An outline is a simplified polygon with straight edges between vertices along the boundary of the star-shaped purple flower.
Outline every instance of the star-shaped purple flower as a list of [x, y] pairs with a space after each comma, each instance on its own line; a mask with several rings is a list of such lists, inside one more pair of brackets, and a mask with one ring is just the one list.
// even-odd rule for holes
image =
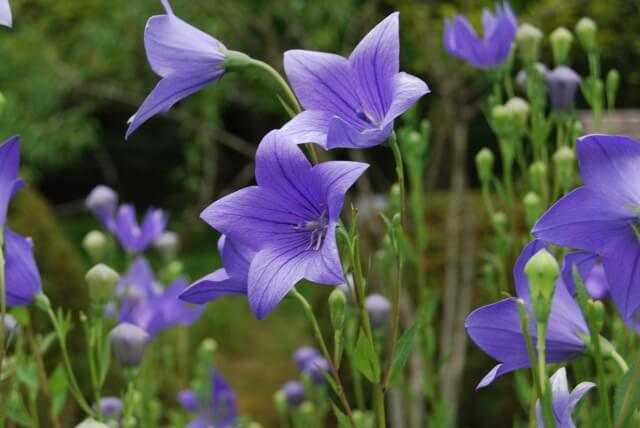
[[223, 377], [219, 374], [217, 370], [212, 370], [211, 386], [211, 390], [202, 396], [193, 390], [183, 390], [178, 395], [178, 400], [188, 412], [196, 415], [196, 418], [186, 428], [222, 428], [234, 426], [238, 416], [235, 393]]
[[444, 36], [444, 45], [449, 54], [462, 59], [478, 68], [491, 68], [499, 66], [505, 62], [510, 52], [517, 28], [517, 20], [508, 3], [496, 4], [496, 15], [491, 14], [487, 9], [483, 9], [482, 15], [483, 33], [482, 39], [477, 35], [474, 29], [465, 17], [458, 15], [453, 19], [445, 21]]
[[2, 25], [8, 27], [12, 27], [12, 15], [9, 2], [8, 0], [0, 0], [0, 25]]
[[368, 164], [355, 162], [331, 161], [312, 166], [295, 144], [281, 130], [274, 130], [265, 136], [258, 148], [256, 156], [256, 174], [257, 186], [248, 187], [226, 196], [212, 204], [202, 212], [201, 217], [209, 224], [234, 241], [257, 252], [249, 264], [247, 283], [248, 300], [255, 315], [260, 319], [269, 313], [300, 280], [305, 279], [321, 284], [336, 285], [345, 281], [336, 243], [336, 227], [346, 192], [366, 169]]
[[142, 225], [139, 225], [136, 218], [136, 211], [132, 204], [124, 204], [120, 206], [111, 231], [116, 236], [123, 247], [129, 252], [138, 253], [144, 251], [165, 230], [167, 222], [167, 216], [162, 210], [150, 208], [145, 214]]
[[24, 181], [18, 177], [20, 158], [20, 144], [18, 135], [9, 139], [0, 146], [0, 230], [3, 234], [4, 274], [6, 297], [6, 303], [8, 307], [28, 305], [32, 303], [34, 296], [41, 291], [41, 278], [33, 254], [33, 245], [30, 238], [26, 238], [10, 230], [6, 223], [8, 206], [15, 193], [25, 185]]
[[235, 242], [222, 235], [218, 242], [218, 250], [224, 266], [196, 281], [180, 294], [179, 298], [191, 303], [200, 304], [206, 303], [225, 295], [247, 295], [247, 286], [249, 267], [256, 253], [257, 252], [237, 242]]
[[167, 0], [161, 0], [167, 14], [154, 16], [148, 20], [144, 35], [145, 47], [149, 63], [154, 72], [162, 78], [137, 111], [129, 120], [129, 126], [126, 133], [126, 139], [143, 123], [156, 114], [167, 111], [178, 101], [200, 90], [220, 78], [224, 73], [224, 62], [226, 58], [226, 48], [221, 42], [187, 23], [174, 14]]
[[335, 54], [302, 50], [292, 50], [285, 52], [284, 59], [285, 72], [304, 110], [283, 127], [296, 144], [314, 142], [327, 149], [339, 147], [356, 148], [370, 147], [383, 143], [393, 129], [394, 119], [403, 113], [421, 97], [429, 92], [427, 85], [419, 78], [399, 71], [399, 15], [396, 11], [375, 27], [358, 45], [348, 59]]
[[601, 256], [614, 303], [625, 320], [631, 320], [640, 307], [640, 244], [639, 240], [640, 188], [640, 144], [630, 137], [605, 135], [589, 135], [579, 139], [576, 147], [579, 166], [584, 184], [563, 197], [544, 214], [533, 228], [533, 234], [538, 238], [556, 245], [588, 251]]
[[[509, 298], [477, 309], [468, 316], [465, 323], [468, 335], [482, 350], [500, 362], [479, 382], [478, 389], [487, 386], [501, 375], [520, 368], [530, 367], [530, 362], [518, 315], [518, 306], [515, 298]], [[575, 359], [586, 347], [579, 335], [588, 335], [588, 329], [579, 307], [562, 281], [558, 278], [553, 298], [546, 339], [546, 357], [548, 362], [557, 363]], [[524, 300], [528, 309], [530, 320], [530, 332], [535, 345], [537, 335], [534, 315], [530, 304], [528, 280], [524, 272], [525, 265], [532, 256], [545, 247], [541, 241], [536, 240], [527, 245], [519, 256], [514, 269], [514, 278], [517, 297]]]
[[142, 328], [152, 337], [161, 331], [177, 325], [192, 325], [201, 315], [204, 308], [193, 308], [178, 299], [178, 295], [183, 291], [187, 283], [186, 278], [179, 278], [165, 289], [154, 277], [151, 268], [145, 258], [139, 257], [133, 263], [127, 276], [123, 278], [117, 288], [117, 292], [121, 299], [121, 305], [118, 323], [128, 322]]
[[[552, 407], [557, 428], [576, 428], [572, 418], [572, 414], [575, 407], [585, 394], [597, 384], [590, 382], [583, 382], [579, 384], [570, 392], [566, 374], [566, 370], [563, 366], [555, 372], [550, 379], [552, 394]], [[536, 413], [539, 428], [544, 428], [540, 403], [538, 399], [536, 406]]]

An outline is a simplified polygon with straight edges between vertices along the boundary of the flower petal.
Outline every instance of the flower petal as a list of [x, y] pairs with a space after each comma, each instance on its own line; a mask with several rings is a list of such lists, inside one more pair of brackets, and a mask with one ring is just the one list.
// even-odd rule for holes
[[255, 255], [255, 251], [241, 244], [222, 235], [219, 241], [219, 250], [225, 269], [229, 276], [236, 280], [244, 283], [244, 288], [246, 293], [246, 281], [248, 276], [248, 272], [251, 261]]
[[344, 274], [336, 242], [336, 227], [334, 222], [328, 228], [320, 250], [316, 251], [312, 250], [307, 250], [309, 260], [305, 268], [304, 278], [315, 283], [327, 285], [339, 285], [345, 282]]
[[305, 110], [297, 115], [284, 125], [281, 129], [290, 139], [294, 144], [309, 143], [316, 143], [326, 148], [326, 140], [330, 121], [333, 116], [330, 113], [318, 110]]
[[567, 402], [561, 417], [561, 422], [558, 428], [576, 428], [572, 420], [571, 415], [574, 409], [578, 403], [583, 397], [587, 392], [596, 386], [596, 384], [591, 382], [582, 382], [576, 386], [570, 394]]
[[152, 243], [165, 229], [167, 224], [168, 218], [165, 212], [160, 209], [149, 209], [145, 214], [141, 229], [141, 236], [139, 240], [138, 251], [142, 251]]
[[351, 124], [340, 117], [335, 116], [330, 120], [329, 129], [326, 141], [326, 149], [341, 148], [367, 148], [382, 144], [391, 133], [393, 129], [393, 123], [388, 124], [383, 128], [368, 128], [361, 131], [351, 125]]
[[28, 305], [33, 301], [33, 297], [41, 291], [41, 279], [33, 254], [33, 248], [31, 240], [20, 235], [6, 228], [4, 232], [5, 272], [6, 296], [6, 303], [8, 307]]
[[573, 277], [573, 267], [576, 267], [583, 282], [585, 282], [596, 263], [598, 257], [596, 254], [586, 251], [577, 251], [566, 254], [563, 260], [563, 264], [561, 273], [563, 281], [572, 295], [575, 295], [576, 291], [576, 286]]
[[565, 368], [561, 367], [551, 376], [550, 381], [552, 392], [552, 399], [553, 411], [557, 418], [563, 414], [570, 398], [569, 387]]
[[393, 78], [399, 71], [399, 12], [394, 12], [382, 21], [363, 38], [349, 57], [349, 63], [356, 81], [359, 97], [364, 103], [369, 113], [373, 115], [378, 121], [382, 120], [392, 102], [393, 89], [392, 82]]
[[192, 390], [183, 390], [178, 393], [177, 398], [178, 402], [184, 407], [187, 412], [194, 413], [198, 411], [199, 406], [199, 402], [196, 393]]
[[230, 278], [225, 269], [221, 268], [201, 278], [193, 283], [178, 295], [180, 299], [195, 304], [203, 304], [223, 296], [231, 294], [247, 295], [247, 283], [235, 280]]
[[2, 25], [8, 27], [12, 27], [12, 15], [9, 3], [9, 0], [0, 0], [0, 25]]
[[423, 96], [431, 91], [425, 82], [417, 77], [404, 72], [400, 72], [393, 76], [392, 85], [392, 101], [381, 124], [382, 127], [392, 123], [394, 119], [401, 115]]
[[337, 161], [330, 161], [318, 164], [313, 167], [311, 172], [314, 180], [317, 184], [322, 194], [322, 199], [327, 204], [329, 211], [329, 218], [333, 220], [337, 220], [341, 213], [346, 193], [353, 185], [360, 176], [366, 171], [369, 166], [368, 164], [359, 162]]
[[507, 363], [502, 363], [498, 364], [491, 370], [486, 374], [476, 387], [476, 390], [478, 390], [488, 386], [498, 377], [502, 375], [518, 369], [524, 368], [530, 366], [528, 358], [527, 358], [526, 362], [521, 355], [521, 358], [516, 361], [511, 361]]
[[601, 254], [609, 285], [612, 298], [618, 310], [623, 318], [627, 321], [631, 320], [640, 308], [640, 244], [634, 233], [631, 230], [626, 234], [620, 238], [612, 237], [607, 247], [603, 250]]
[[13, 136], [0, 146], [0, 226], [6, 224], [6, 217], [9, 203], [14, 194], [26, 184], [18, 176], [18, 172], [20, 160], [20, 140], [18, 136]]

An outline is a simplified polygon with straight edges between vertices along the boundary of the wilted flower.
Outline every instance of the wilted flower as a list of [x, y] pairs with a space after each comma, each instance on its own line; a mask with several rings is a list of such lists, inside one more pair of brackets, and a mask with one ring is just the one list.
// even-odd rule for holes
[[[530, 362], [518, 315], [518, 304], [515, 298], [508, 298], [475, 310], [466, 319], [465, 326], [470, 337], [482, 350], [500, 362], [479, 382], [478, 389], [487, 386], [498, 376], [520, 368], [530, 367]], [[556, 363], [576, 359], [586, 347], [580, 335], [588, 335], [588, 328], [578, 305], [573, 299], [562, 280], [558, 278], [552, 300], [546, 335], [546, 358], [549, 363]], [[532, 310], [528, 281], [523, 269], [531, 257], [546, 246], [541, 242], [536, 240], [527, 245], [518, 258], [513, 271], [517, 297], [525, 302], [530, 320], [529, 329], [535, 345], [537, 336], [536, 329], [536, 320]]]
[[282, 387], [281, 390], [290, 406], [295, 407], [299, 405], [304, 399], [305, 391], [302, 382], [295, 380], [286, 382]]
[[86, 207], [95, 214], [107, 230], [112, 230], [113, 226], [113, 219], [118, 206], [118, 194], [112, 189], [105, 185], [98, 185], [90, 192], [85, 201]]
[[562, 64], [546, 74], [544, 80], [550, 99], [552, 108], [558, 110], [563, 110], [568, 108], [572, 105], [575, 98], [576, 92], [581, 82], [580, 76], [570, 68]]
[[[585, 394], [597, 384], [590, 382], [583, 382], [579, 384], [570, 392], [566, 374], [566, 370], [563, 366], [555, 372], [550, 379], [551, 386], [553, 414], [555, 418], [557, 428], [576, 428], [572, 418], [572, 413], [575, 407]], [[539, 428], [544, 428], [544, 427], [539, 399], [536, 403], [536, 413]]]
[[322, 384], [326, 382], [325, 373], [328, 373], [330, 369], [328, 361], [321, 355], [317, 355], [307, 361], [301, 371], [309, 375], [315, 384]]
[[188, 412], [196, 415], [196, 418], [186, 428], [207, 428], [211, 427], [220, 428], [230, 427], [234, 425], [238, 416], [235, 394], [227, 382], [216, 370], [212, 370], [211, 386], [210, 390], [204, 391], [184, 390], [179, 393], [177, 399]]
[[257, 252], [250, 263], [247, 288], [249, 304], [259, 320], [272, 311], [297, 282], [304, 278], [320, 284], [338, 285], [344, 281], [344, 275], [336, 244], [336, 225], [343, 205], [345, 193], [369, 165], [363, 163], [335, 161], [327, 162], [312, 166], [297, 146], [281, 131], [275, 130], [265, 136], [258, 148], [256, 156], [256, 172], [257, 186], [250, 186], [226, 196], [215, 202], [202, 212], [201, 217], [209, 224], [231, 239]]
[[605, 135], [589, 135], [579, 139], [576, 146], [578, 161], [584, 185], [574, 190], [562, 198], [545, 213], [533, 228], [533, 235], [555, 245], [578, 249], [597, 254], [601, 257], [611, 289], [612, 298], [623, 318], [629, 322], [640, 307], [640, 294], [637, 289], [640, 282], [640, 245], [638, 241], [638, 208], [640, 204], [640, 195], [635, 184], [640, 181], [640, 144], [630, 137]]
[[227, 50], [222, 43], [179, 18], [173, 13], [168, 0], [161, 0], [167, 14], [152, 16], [147, 23], [144, 36], [147, 58], [153, 71], [162, 78], [137, 111], [128, 121], [129, 125], [125, 139], [148, 119], [159, 113], [167, 111], [178, 101], [202, 89], [223, 76]]
[[8, 27], [12, 27], [12, 15], [10, 7], [9, 2], [8, 0], [0, 0], [0, 25], [2, 25]]
[[149, 338], [149, 334], [141, 328], [135, 325], [125, 322], [117, 325], [110, 333], [111, 347], [116, 358], [123, 367], [135, 367], [139, 365], [143, 358], [145, 349]]
[[458, 15], [452, 20], [445, 21], [444, 38], [444, 45], [449, 54], [463, 59], [474, 66], [480, 68], [491, 68], [499, 66], [505, 62], [510, 52], [517, 28], [517, 20], [508, 3], [496, 4], [496, 16], [492, 15], [486, 8], [482, 10], [483, 37], [481, 40], [465, 17]]
[[391, 308], [391, 304], [387, 298], [380, 294], [370, 294], [365, 301], [365, 306], [367, 310], [371, 324], [373, 328], [379, 328], [384, 327], [388, 320]]
[[302, 371], [309, 361], [316, 357], [321, 356], [320, 352], [316, 348], [309, 346], [302, 346], [296, 350], [293, 356], [293, 360], [296, 366]]
[[403, 113], [421, 97], [429, 92], [427, 85], [419, 78], [399, 71], [399, 15], [396, 11], [380, 23], [359, 43], [348, 59], [334, 54], [302, 50], [292, 50], [285, 52], [284, 59], [285, 72], [304, 110], [282, 128], [296, 144], [311, 142], [319, 144], [327, 150], [338, 147], [363, 148], [378, 145], [384, 142], [393, 129], [393, 120]]

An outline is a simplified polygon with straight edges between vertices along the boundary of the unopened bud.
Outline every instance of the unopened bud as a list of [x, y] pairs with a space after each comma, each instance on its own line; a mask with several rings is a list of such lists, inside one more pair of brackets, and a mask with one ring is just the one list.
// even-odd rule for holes
[[526, 220], [528, 225], [531, 226], [536, 222], [540, 215], [542, 211], [541, 199], [536, 193], [532, 192], [528, 192], [525, 196], [523, 200], [525, 211]]
[[296, 407], [304, 401], [305, 391], [303, 383], [299, 381], [293, 380], [284, 384], [280, 390], [285, 398], [288, 405], [292, 407]]
[[568, 189], [572, 184], [575, 160], [575, 153], [570, 147], [561, 147], [553, 154], [553, 159], [558, 179], [565, 189]]
[[380, 294], [370, 294], [365, 301], [365, 306], [367, 310], [372, 328], [380, 328], [385, 326], [388, 320], [391, 308], [391, 304], [387, 298]]
[[567, 63], [569, 53], [573, 39], [573, 35], [569, 30], [563, 27], [559, 27], [552, 32], [549, 36], [554, 58], [554, 62], [556, 66], [562, 65]]
[[540, 249], [526, 264], [524, 270], [528, 280], [532, 303], [536, 320], [540, 323], [546, 323], [550, 312], [551, 302], [555, 288], [555, 284], [560, 272], [557, 261], [546, 249]]
[[34, 297], [34, 303], [35, 307], [44, 312], [48, 312], [51, 308], [50, 300], [49, 299], [43, 292], [36, 294]]
[[6, 103], [6, 99], [2, 93], [0, 91], [0, 113], [1, 115], [5, 107]]
[[326, 382], [325, 373], [329, 373], [330, 369], [328, 361], [321, 355], [318, 355], [308, 360], [302, 371], [310, 376], [314, 383], [318, 384], [322, 384]]
[[74, 427], [77, 428], [112, 428], [108, 425], [103, 423], [96, 420], [92, 418], [87, 418], [79, 424]]
[[356, 428], [373, 428], [375, 425], [375, 416], [371, 412], [367, 412], [359, 410], [353, 410], [353, 418]]
[[345, 311], [347, 299], [343, 291], [337, 288], [331, 292], [328, 300], [329, 304], [331, 321], [332, 325], [335, 330], [341, 330], [343, 326], [345, 318]]
[[537, 61], [539, 54], [540, 43], [543, 36], [540, 30], [529, 24], [526, 23], [519, 26], [516, 35], [516, 44], [520, 55], [524, 63], [533, 63]]
[[514, 97], [505, 102], [505, 107], [510, 110], [514, 120], [515, 129], [520, 136], [525, 133], [527, 128], [527, 124], [530, 111], [530, 106], [528, 102], [523, 99], [519, 97]]
[[302, 422], [301, 426], [312, 426], [316, 425], [318, 420], [317, 418], [315, 406], [310, 401], [306, 401], [300, 405], [299, 410], [299, 416]]
[[494, 130], [499, 137], [508, 136], [513, 133], [514, 129], [514, 115], [512, 111], [504, 105], [498, 105], [493, 107], [491, 111], [491, 123]]
[[[103, 416], [108, 419], [118, 419], [122, 415], [123, 409], [123, 404], [121, 399], [117, 397], [104, 397], [100, 399], [99, 404], [100, 409]], [[93, 411], [97, 410], [95, 403], [92, 407]]]
[[214, 339], [210, 338], [205, 338], [201, 343], [198, 350], [198, 357], [201, 363], [205, 365], [210, 365], [213, 361], [218, 347], [217, 343]]
[[85, 201], [87, 208], [98, 215], [104, 214], [106, 215], [114, 212], [118, 201], [118, 196], [113, 189], [104, 185], [98, 185], [90, 192]]
[[156, 250], [165, 257], [169, 259], [175, 256], [178, 250], [179, 246], [179, 238], [176, 232], [170, 231], [165, 231], [154, 241], [153, 245]]
[[599, 335], [603, 327], [604, 323], [604, 318], [605, 312], [603, 303], [599, 300], [588, 300], [588, 308], [593, 320], [593, 326], [596, 335]]
[[616, 69], [612, 69], [607, 73], [606, 80], [606, 86], [607, 98], [611, 106], [614, 106], [617, 92], [619, 87], [620, 77], [619, 73]]
[[400, 186], [397, 184], [399, 183], [395, 183], [391, 186], [390, 191], [390, 207], [392, 212], [399, 212], [401, 203], [400, 201], [401, 197], [400, 192]]
[[584, 135], [584, 128], [581, 122], [576, 120], [573, 124], [572, 131], [572, 141], [574, 142], [579, 138]]
[[584, 49], [588, 52], [595, 52], [597, 49], [597, 24], [591, 19], [587, 17], [582, 17], [577, 23], [575, 27], [575, 31]]
[[101, 263], [94, 266], [86, 273], [85, 278], [88, 287], [89, 295], [92, 301], [98, 303], [106, 303], [113, 295], [120, 278], [119, 274], [107, 265]]
[[536, 161], [530, 165], [529, 169], [529, 173], [530, 179], [532, 186], [532, 190], [538, 193], [542, 193], [543, 188], [544, 189], [547, 178], [547, 168], [544, 162], [540, 161]]
[[309, 361], [316, 357], [321, 355], [317, 349], [310, 346], [302, 346], [296, 350], [293, 356], [293, 360], [295, 364], [300, 370], [304, 369]]
[[496, 230], [504, 231], [506, 228], [508, 221], [507, 217], [505, 213], [501, 211], [496, 211], [493, 215], [491, 219], [493, 225]]
[[92, 230], [86, 234], [82, 241], [82, 246], [89, 255], [93, 261], [98, 261], [104, 258], [106, 250], [107, 239], [105, 235], [101, 232], [97, 230]]
[[546, 74], [544, 81], [549, 97], [552, 108], [556, 110], [564, 110], [572, 106], [576, 95], [577, 90], [581, 82], [580, 76], [573, 70], [565, 65], [561, 65]]
[[490, 181], [493, 174], [492, 172], [494, 163], [494, 157], [493, 153], [490, 149], [485, 147], [479, 151], [476, 155], [475, 160], [476, 166], [478, 173], [479, 178], [482, 183], [487, 183]]
[[143, 358], [145, 349], [149, 338], [149, 334], [141, 328], [135, 325], [126, 322], [118, 325], [110, 332], [111, 347], [115, 356], [122, 366], [127, 368], [132, 367], [138, 367]]
[[[527, 92], [528, 78], [527, 72], [525, 69], [521, 69], [517, 74], [515, 80], [516, 80], [516, 84], [520, 87], [522, 91]], [[535, 68], [542, 79], [544, 79], [544, 77], [548, 71], [547, 67], [544, 63], [538, 62], [535, 64]]]

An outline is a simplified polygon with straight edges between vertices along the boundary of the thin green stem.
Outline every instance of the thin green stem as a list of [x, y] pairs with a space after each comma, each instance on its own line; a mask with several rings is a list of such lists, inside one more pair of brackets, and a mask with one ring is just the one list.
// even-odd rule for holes
[[538, 373], [542, 395], [540, 396], [542, 418], [544, 422], [545, 428], [556, 428], [556, 422], [552, 406], [552, 392], [550, 387], [546, 369], [546, 323], [538, 322], [537, 325], [537, 331]]
[[529, 330], [529, 317], [524, 303], [520, 298], [517, 301], [521, 329], [524, 336], [528, 354], [532, 370], [532, 375], [537, 397], [542, 396], [542, 388], [536, 367], [537, 361], [534, 347], [532, 337]]
[[628, 365], [622, 356], [614, 349], [613, 349], [609, 352], [611, 352], [611, 357], [616, 363], [622, 372], [625, 373], [629, 370], [629, 366]]
[[595, 327], [595, 318], [596, 316], [593, 305], [589, 304], [587, 312], [591, 340], [593, 347], [593, 355], [595, 362], [597, 379], [598, 379], [598, 389], [602, 410], [602, 417], [607, 428], [613, 428], [613, 425], [608, 395], [608, 386], [604, 366], [604, 362], [600, 340], [598, 333]]

